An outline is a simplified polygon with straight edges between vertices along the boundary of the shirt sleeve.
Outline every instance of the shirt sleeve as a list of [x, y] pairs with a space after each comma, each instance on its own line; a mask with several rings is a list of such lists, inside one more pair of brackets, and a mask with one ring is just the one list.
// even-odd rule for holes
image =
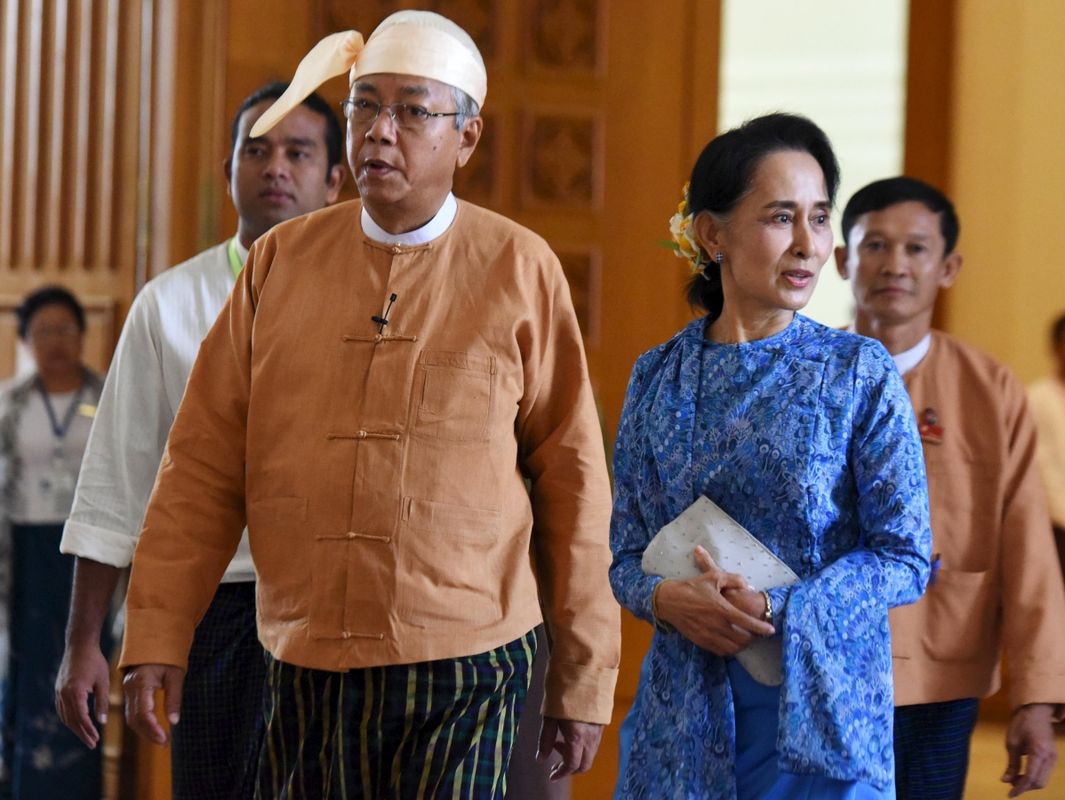
[[139, 537], [142, 520], [174, 414], [165, 390], [163, 361], [157, 331], [158, 311], [152, 292], [146, 291], [137, 296], [127, 316], [96, 411], [83, 459], [71, 512], [60, 545], [60, 551], [120, 568], [129, 566]]
[[123, 667], [139, 664], [167, 664], [185, 667], [195, 628], [212, 600], [220, 580], [239, 543], [245, 523], [244, 486], [245, 449], [250, 381], [251, 344], [256, 302], [265, 269], [256, 269], [255, 260], [264, 251], [255, 247], [239, 279], [202, 344], [169, 435], [134, 557], [127, 603], [126, 635], [121, 661]]
[[523, 336], [525, 391], [519, 404], [517, 426], [522, 467], [531, 484], [534, 553], [541, 601], [551, 642], [551, 657], [546, 680], [545, 716], [605, 724], [610, 722], [620, 653], [620, 615], [607, 584], [610, 493], [602, 433], [588, 375], [582, 339], [561, 267], [554, 259], [545, 270], [537, 321]]
[[1002, 565], [1002, 626], [1011, 705], [1015, 708], [1028, 703], [1065, 703], [1065, 589], [1042, 486], [1036, 463], [1037, 440], [1035, 426], [1022, 387], [1009, 374], [1001, 393], [1004, 398], [1009, 447], [1006, 463], [1002, 465], [1004, 486], [1000, 561]]

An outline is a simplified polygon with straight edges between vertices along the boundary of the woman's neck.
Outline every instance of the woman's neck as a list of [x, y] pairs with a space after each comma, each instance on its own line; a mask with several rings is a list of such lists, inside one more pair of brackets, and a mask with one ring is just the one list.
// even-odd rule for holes
[[774, 335], [788, 327], [794, 318], [796, 312], [785, 309], [776, 309], [758, 314], [739, 314], [726, 303], [721, 315], [708, 327], [706, 335], [709, 340], [723, 344], [734, 344], [761, 340]]
[[63, 370], [59, 372], [40, 372], [39, 376], [43, 387], [48, 394], [58, 394], [76, 391], [81, 387], [84, 381], [84, 373], [80, 366], [73, 370]]

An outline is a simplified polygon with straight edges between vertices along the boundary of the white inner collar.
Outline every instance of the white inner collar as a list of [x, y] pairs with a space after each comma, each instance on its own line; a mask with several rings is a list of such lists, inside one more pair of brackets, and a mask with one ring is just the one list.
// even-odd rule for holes
[[932, 338], [931, 331], [913, 347], [901, 353], [892, 356], [900, 375], [904, 375], [918, 365], [927, 354], [930, 348]]
[[437, 238], [447, 231], [457, 215], [457, 202], [453, 194], [449, 192], [441, 207], [434, 217], [418, 229], [409, 232], [397, 234], [389, 233], [382, 228], [373, 220], [363, 205], [361, 212], [361, 223], [364, 233], [374, 241], [389, 245], [415, 246], [425, 244]]

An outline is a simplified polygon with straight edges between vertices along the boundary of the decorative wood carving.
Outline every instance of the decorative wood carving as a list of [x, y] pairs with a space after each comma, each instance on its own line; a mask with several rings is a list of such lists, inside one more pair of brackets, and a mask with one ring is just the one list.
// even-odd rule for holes
[[602, 75], [605, 63], [605, 27], [601, 0], [527, 0], [526, 50], [530, 68], [574, 74]]
[[597, 112], [584, 110], [562, 111], [542, 111], [530, 110], [524, 116], [521, 191], [523, 205], [529, 208], [560, 207], [590, 211], [596, 210], [601, 203], [603, 134], [601, 117]]

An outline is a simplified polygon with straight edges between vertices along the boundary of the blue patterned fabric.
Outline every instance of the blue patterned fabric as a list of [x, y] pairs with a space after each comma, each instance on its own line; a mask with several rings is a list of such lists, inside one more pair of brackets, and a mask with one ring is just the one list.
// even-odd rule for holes
[[[651, 622], [650, 594], [660, 578], [642, 573], [641, 555], [654, 534], [702, 494], [711, 498], [786, 562], [802, 579], [792, 587], [771, 589], [778, 633], [784, 637], [784, 670], [777, 747], [780, 771], [888, 786], [892, 783], [892, 680], [887, 608], [916, 600], [928, 580], [931, 537], [923, 457], [909, 398], [888, 354], [878, 342], [823, 326], [798, 315], [784, 331], [763, 340], [735, 345], [715, 344], [704, 339], [705, 318], [693, 321], [668, 342], [642, 355], [633, 370], [615, 447], [615, 500], [611, 534], [611, 584], [621, 605]], [[626, 775], [621, 777], [620, 798], [735, 798], [735, 717], [725, 662], [677, 634], [656, 634], [650, 654], [650, 679], [644, 688]]]
[[866, 782], [837, 780], [819, 775], [802, 775], [780, 771], [776, 746], [776, 732], [779, 727], [780, 688], [761, 685], [751, 677], [736, 659], [728, 659], [726, 663], [735, 712], [736, 726], [736, 775], [738, 800], [799, 800], [804, 797], [820, 800], [897, 800], [893, 784], [881, 790]]

